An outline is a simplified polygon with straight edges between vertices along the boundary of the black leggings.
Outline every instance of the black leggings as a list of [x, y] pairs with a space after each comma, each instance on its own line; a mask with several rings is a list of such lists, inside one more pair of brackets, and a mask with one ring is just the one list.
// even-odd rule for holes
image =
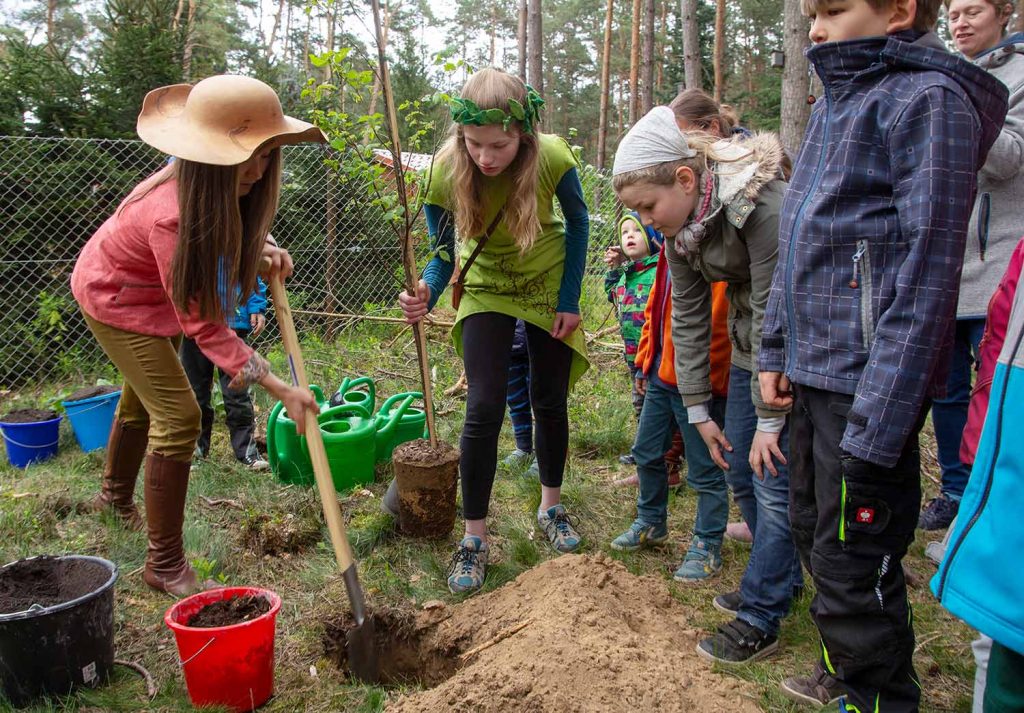
[[[478, 520], [486, 517], [497, 464], [498, 440], [505, 412], [509, 361], [516, 321], [513, 317], [500, 313], [486, 312], [472, 315], [464, 319], [462, 325], [463, 355], [468, 386], [466, 413], [462, 436], [460, 465], [464, 515], [467, 520]], [[561, 487], [568, 447], [567, 399], [572, 351], [563, 341], [552, 338], [547, 332], [527, 322], [526, 327], [531, 376], [530, 397], [536, 423], [535, 448], [542, 484], [549, 487]]]

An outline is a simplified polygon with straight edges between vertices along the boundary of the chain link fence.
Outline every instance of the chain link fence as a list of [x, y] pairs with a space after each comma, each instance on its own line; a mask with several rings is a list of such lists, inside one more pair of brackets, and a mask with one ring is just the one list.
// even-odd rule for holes
[[[84, 322], [70, 291], [69, 279], [80, 249], [136, 183], [160, 168], [167, 158], [139, 141], [25, 137], [0, 137], [0, 388], [22, 388], [50, 379], [76, 375], [80, 384], [105, 370], [105, 359]], [[366, 186], [344, 185], [324, 163], [328, 148], [308, 145], [285, 148], [281, 203], [272, 234], [295, 258], [296, 273], [289, 285], [290, 302], [299, 319], [300, 337], [313, 331], [327, 341], [340, 337], [345, 326], [361, 319], [398, 316], [395, 298], [403, 283], [399, 242], [380, 209], [372, 206]], [[591, 329], [615, 324], [603, 292], [604, 247], [617, 241], [614, 228], [619, 210], [607, 176], [586, 165], [580, 173], [591, 210], [591, 245], [584, 287], [583, 307], [585, 324]], [[271, 328], [257, 339], [256, 346], [266, 348], [278, 340], [276, 329]], [[428, 249], [423, 240], [417, 249], [424, 260]]]

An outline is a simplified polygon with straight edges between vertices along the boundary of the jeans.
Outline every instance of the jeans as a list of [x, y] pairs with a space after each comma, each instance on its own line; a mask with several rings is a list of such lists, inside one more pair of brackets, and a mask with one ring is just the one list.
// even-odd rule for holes
[[[726, 479], [733, 491], [734, 497], [753, 535], [753, 543], [749, 561], [740, 584], [742, 604], [736, 617], [773, 635], [777, 634], [779, 623], [789, 610], [794, 589], [802, 585], [802, 572], [790, 531], [789, 514], [789, 472], [785, 465], [777, 463], [778, 477], [766, 473], [763, 480], [756, 478], [749, 462], [749, 454], [758, 421], [750, 390], [751, 372], [733, 365], [730, 370], [728, 399], [726, 407], [724, 432], [734, 451], [723, 454], [730, 468], [726, 473]], [[779, 449], [788, 456], [789, 425], [780, 434]]]
[[979, 355], [979, 345], [984, 332], [985, 318], [957, 319], [946, 397], [933, 400], [932, 417], [937, 445], [937, 455], [941, 470], [941, 492], [953, 500], [960, 501], [970, 475], [970, 467], [960, 461], [959, 454], [963, 431], [967, 421], [971, 390], [972, 374]]
[[[496, 469], [498, 441], [506, 407], [509, 365], [516, 321], [515, 317], [495, 312], [471, 314], [462, 321], [463, 357], [468, 386], [464, 426], [460, 444], [460, 468], [464, 515], [467, 520], [486, 519]], [[552, 338], [548, 332], [532, 324], [525, 324], [530, 364], [530, 400], [535, 420], [535, 447], [541, 485], [561, 487], [568, 450], [569, 432], [567, 405], [572, 349], [562, 341]]]
[[[225, 419], [229, 432], [232, 449], [236, 459], [244, 463], [259, 456], [254, 439], [254, 409], [248, 388], [237, 390], [229, 388], [231, 377], [218, 368], [217, 373], [225, 410]], [[205, 458], [209, 453], [214, 417], [214, 410], [211, 404], [212, 388], [215, 366], [192, 339], [184, 338], [180, 350], [180, 359], [201, 411], [201, 430], [196, 447]], [[246, 340], [251, 330], [235, 328], [235, 334]]]
[[[682, 432], [686, 450], [687, 482], [698, 495], [694, 535], [709, 544], [721, 545], [728, 517], [728, 492], [723, 473], [714, 463], [707, 448], [695, 427], [688, 423], [682, 399], [677, 391], [649, 380], [632, 453], [636, 463], [639, 480], [639, 492], [637, 504], [638, 519], [646, 525], [661, 525], [667, 521], [668, 483], [664, 455], [671, 447], [673, 426], [678, 423]], [[725, 405], [722, 399], [716, 398], [711, 401], [711, 416], [721, 423]]]

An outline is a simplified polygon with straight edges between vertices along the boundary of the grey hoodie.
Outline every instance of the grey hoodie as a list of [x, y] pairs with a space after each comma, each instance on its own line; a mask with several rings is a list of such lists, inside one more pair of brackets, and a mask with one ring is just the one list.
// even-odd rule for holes
[[1006, 38], [994, 48], [975, 58], [974, 64], [986, 70], [1005, 84], [1009, 91], [1009, 107], [1003, 127], [990, 151], [978, 177], [978, 192], [970, 222], [961, 280], [957, 318], [985, 318], [988, 303], [1000, 280], [1018, 241], [1024, 234], [1024, 33], [1017, 33]]

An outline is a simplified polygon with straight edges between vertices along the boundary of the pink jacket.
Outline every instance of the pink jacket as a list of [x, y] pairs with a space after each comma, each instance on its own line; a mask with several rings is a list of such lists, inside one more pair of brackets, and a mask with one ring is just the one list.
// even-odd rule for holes
[[1011, 256], [1006, 270], [995, 292], [989, 301], [985, 331], [980, 344], [979, 367], [969, 406], [968, 420], [963, 433], [959, 459], [966, 464], [973, 464], [985, 420], [996, 363], [1004, 343], [1012, 305], [1024, 262], [1024, 238], [1021, 238]]
[[[234, 377], [253, 357], [254, 351], [223, 322], [213, 323], [176, 309], [171, 298], [171, 266], [178, 239], [178, 210], [176, 181], [171, 180], [158, 187], [142, 199], [119, 208], [88, 241], [77, 260], [71, 279], [72, 292], [84, 311], [95, 320], [121, 330], [160, 337], [171, 337], [181, 333], [195, 340], [202, 352], [221, 369]], [[137, 186], [132, 195], [142, 187]]]

